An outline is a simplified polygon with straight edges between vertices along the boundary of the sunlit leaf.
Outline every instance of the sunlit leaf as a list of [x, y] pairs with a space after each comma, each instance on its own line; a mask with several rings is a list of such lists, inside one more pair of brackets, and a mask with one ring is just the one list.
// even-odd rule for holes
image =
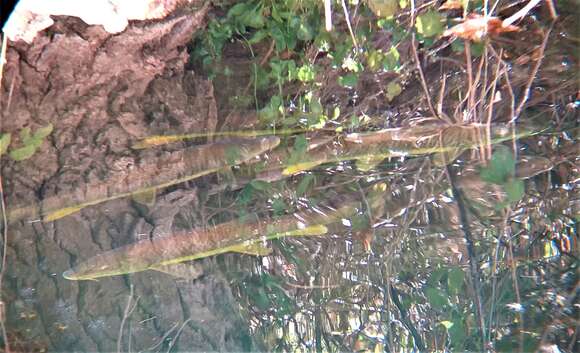
[[399, 7], [399, 0], [367, 0], [367, 4], [374, 14], [380, 17], [389, 18], [394, 16], [397, 11]]
[[26, 145], [26, 146], [19, 148], [13, 150], [9, 152], [10, 157], [14, 160], [16, 161], [20, 161], [25, 160], [33, 156], [36, 150], [36, 146], [32, 145]]
[[448, 329], [454, 325], [453, 322], [445, 320], [440, 322], [438, 322], [442, 325], [447, 329]]
[[311, 65], [303, 65], [298, 69], [297, 73], [297, 77], [300, 81], [305, 82], [310, 82], [314, 80], [315, 78], [315, 74], [314, 67]]
[[49, 135], [50, 135], [53, 130], [53, 125], [54, 124], [50, 123], [49, 124], [36, 130], [33, 136], [34, 139], [43, 139]]
[[416, 25], [417, 32], [425, 37], [431, 37], [436, 36], [442, 33], [444, 28], [442, 21], [443, 20], [440, 14], [434, 11], [430, 11], [425, 13], [418, 16], [416, 20]]
[[30, 127], [26, 127], [20, 130], [20, 138], [23, 142], [25, 145], [31, 138], [31, 131]]
[[392, 81], [387, 86], [387, 94], [386, 94], [388, 101], [391, 101], [396, 97], [402, 92], [402, 88], [398, 82]]
[[11, 134], [9, 133], [4, 133], [0, 135], [0, 156], [2, 156], [6, 152], [11, 141]]
[[388, 53], [385, 54], [383, 61], [383, 66], [385, 70], [391, 70], [391, 71], [395, 70], [399, 68], [399, 63], [400, 55], [396, 47], [392, 46]]

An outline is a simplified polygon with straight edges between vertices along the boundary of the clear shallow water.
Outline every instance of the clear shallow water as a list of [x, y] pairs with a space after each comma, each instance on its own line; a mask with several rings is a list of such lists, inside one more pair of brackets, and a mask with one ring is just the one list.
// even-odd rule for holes
[[[420, 81], [412, 76], [414, 65], [397, 74], [404, 89], [396, 98], [383, 95], [395, 73], [378, 72], [355, 88], [335, 85], [337, 70], [326, 54], [320, 56], [321, 65], [327, 65], [328, 83], [319, 87], [319, 107], [291, 97], [274, 139], [279, 145], [246, 156], [239, 140], [227, 143], [220, 153], [210, 148], [201, 160], [222, 166], [186, 182], [182, 159], [162, 163], [194, 146], [230, 139], [210, 134], [215, 130], [244, 130], [273, 123], [253, 112], [235, 113], [246, 82], [243, 65], [231, 54], [232, 74], [206, 81], [201, 69], [174, 76], [185, 56], [166, 58], [168, 70], [133, 80], [114, 63], [134, 63], [134, 72], [148, 73], [152, 63], [116, 59], [94, 68], [114, 77], [112, 93], [99, 91], [66, 97], [71, 90], [36, 87], [32, 82], [49, 82], [62, 77], [69, 87], [69, 69], [87, 64], [70, 60], [70, 66], [27, 59], [32, 66], [8, 64], [6, 77], [22, 75], [27, 83], [15, 87], [6, 127], [17, 143], [24, 143], [22, 127], [31, 125], [30, 137], [52, 124], [33, 157], [19, 161], [3, 156], [2, 172], [8, 209], [33, 212], [9, 225], [3, 293], [7, 335], [13, 351], [344, 351], [469, 350], [527, 351], [557, 347], [561, 351], [573, 351], [577, 342], [579, 159], [574, 35], [568, 35], [569, 17], [564, 17], [551, 35], [527, 105], [515, 126], [506, 126], [498, 140], [485, 123], [492, 112], [494, 130], [514, 109], [509, 94], [521, 99], [536, 52], [529, 54], [531, 42], [537, 50], [549, 28], [531, 19], [522, 41], [503, 37], [511, 47], [505, 66], [497, 65], [491, 49], [473, 62], [486, 68], [480, 100], [466, 107], [463, 66], [424, 65], [431, 92], [447, 92], [441, 110], [458, 122], [471, 113], [479, 128], [433, 127]], [[74, 280], [75, 268], [89, 261], [118, 270], [131, 260], [154, 268], [132, 273], [109, 273], [93, 280]], [[87, 199], [87, 190], [103, 197], [80, 211], [53, 221], [41, 222], [38, 215], [47, 209], [49, 196], [72, 201], [57, 207], [72, 207]], [[200, 132], [210, 132], [209, 137], [136, 150], [136, 137]], [[120, 197], [114, 190], [138, 181], [141, 187], [167, 172], [168, 178], [156, 196]], [[188, 244], [160, 241], [183, 234], [208, 256], [170, 268], [156, 265], [187, 254]], [[76, 30], [54, 36], [56, 52], [69, 40], [83, 53]], [[496, 95], [486, 95], [499, 66], [511, 83], [500, 81]], [[326, 121], [325, 129], [285, 130], [315, 119]], [[241, 240], [252, 243], [260, 256], [232, 252]], [[252, 96], [267, 114], [273, 90]], [[138, 35], [107, 51], [111, 54], [140, 41]], [[27, 51], [17, 46], [8, 56], [11, 64]], [[444, 51], [451, 63], [464, 61], [462, 54]], [[525, 134], [531, 122], [550, 127]], [[285, 233], [317, 225], [316, 232]], [[132, 253], [125, 251], [130, 244], [142, 244]], [[42, 92], [52, 92], [58, 99], [45, 99]], [[50, 77], [37, 67], [51, 66]]]

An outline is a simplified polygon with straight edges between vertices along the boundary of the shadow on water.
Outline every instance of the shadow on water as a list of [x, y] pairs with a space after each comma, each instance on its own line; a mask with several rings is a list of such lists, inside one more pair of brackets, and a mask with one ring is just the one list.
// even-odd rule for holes
[[[576, 33], [568, 33], [573, 15], [564, 10], [557, 22], [551, 22], [549, 1], [521, 20], [522, 32], [471, 45], [442, 38], [437, 40], [409, 22], [408, 10], [391, 20], [369, 21], [378, 6], [353, 15], [358, 31], [340, 16], [341, 33], [312, 33], [324, 16], [316, 6], [312, 15], [302, 14], [298, 50], [273, 35], [272, 45], [263, 45], [260, 38], [219, 41], [226, 25], [235, 25], [239, 35], [262, 26], [249, 20], [245, 2], [212, 21], [191, 46], [191, 70], [184, 70], [186, 55], [167, 54], [166, 67], [133, 92], [126, 85], [140, 81], [119, 75], [126, 67], [110, 67], [115, 80], [106, 99], [77, 103], [63, 93], [66, 111], [60, 121], [26, 120], [31, 110], [25, 85], [17, 83], [13, 109], [23, 115], [22, 122], [8, 124], [0, 139], [3, 154], [2, 177], [8, 227], [5, 235], [7, 263], [2, 284], [3, 320], [12, 352], [47, 351], [264, 351], [373, 352], [454, 350], [574, 352], [578, 338], [578, 222], [580, 218], [579, 145]], [[43, 71], [20, 72], [17, 64], [34, 45], [8, 51], [6, 75], [40, 78]], [[316, 70], [297, 68], [293, 51], [316, 49]], [[497, 11], [504, 17], [515, 16], [513, 7], [502, 4]], [[224, 52], [223, 60], [209, 65], [214, 51]], [[66, 21], [56, 29], [76, 38]], [[396, 60], [385, 55], [384, 45], [397, 51]], [[51, 79], [68, 76], [59, 65]], [[412, 36], [401, 32], [406, 27], [418, 29]], [[91, 31], [86, 40], [102, 40]], [[186, 39], [173, 43], [180, 48], [190, 39]], [[534, 44], [532, 50], [517, 35]]]

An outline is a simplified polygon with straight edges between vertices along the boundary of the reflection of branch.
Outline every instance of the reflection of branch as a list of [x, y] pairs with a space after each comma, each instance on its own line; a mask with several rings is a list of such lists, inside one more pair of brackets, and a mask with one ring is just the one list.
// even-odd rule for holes
[[400, 312], [401, 320], [410, 332], [413, 337], [415, 345], [419, 351], [425, 351], [425, 347], [420, 336], [408, 316], [406, 308], [403, 306], [399, 299], [399, 294], [395, 287], [389, 284], [389, 289], [392, 301], [399, 311]]
[[554, 26], [555, 22], [554, 20], [550, 26], [546, 33], [544, 34], [544, 38], [539, 50], [540, 50], [537, 60], [531, 72], [523, 93], [523, 95], [515, 111], [513, 116], [511, 117], [511, 121], [515, 121], [520, 114], [529, 98], [530, 90], [536, 75], [538, 71], [543, 60], [544, 54], [550, 34]]
[[[138, 304], [139, 298], [136, 299], [133, 305], [134, 293], [134, 287], [131, 283], [130, 288], [130, 292], [129, 296], [124, 312], [120, 326], [117, 341], [117, 353], [121, 352], [122, 339], [124, 328], [125, 323], [127, 319], [132, 313]], [[129, 332], [129, 346], [131, 341], [131, 332]]]
[[460, 191], [456, 186], [455, 176], [450, 169], [449, 164], [446, 167], [446, 172], [454, 199], [456, 200], [459, 212], [461, 227], [463, 231], [469, 260], [470, 273], [475, 299], [476, 311], [481, 332], [483, 345], [482, 350], [486, 350], [487, 344], [482, 306], [482, 301], [480, 287], [480, 275], [476, 260], [477, 262], [475, 251], [474, 244], [467, 216], [467, 209]]

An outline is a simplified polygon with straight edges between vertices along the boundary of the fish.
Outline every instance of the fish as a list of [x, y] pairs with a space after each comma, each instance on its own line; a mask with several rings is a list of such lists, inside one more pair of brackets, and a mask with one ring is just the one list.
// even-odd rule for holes
[[143, 159], [119, 172], [112, 172], [108, 178], [91, 180], [72, 188], [70, 192], [60, 192], [52, 196], [43, 198], [38, 204], [15, 208], [8, 211], [8, 221], [13, 222], [25, 218], [40, 219], [45, 222], [53, 221], [77, 212], [86, 207], [94, 205], [111, 200], [134, 195], [143, 200], [150, 200], [156, 190], [197, 178], [217, 171], [226, 167], [241, 164], [277, 146], [280, 142], [280, 138], [276, 136], [266, 136], [250, 139], [237, 139], [206, 144], [171, 152], [162, 152], [154, 159]]
[[322, 235], [327, 232], [326, 226], [353, 215], [359, 208], [360, 202], [340, 197], [325, 206], [319, 206], [277, 218], [260, 218], [246, 223], [235, 220], [204, 229], [196, 229], [179, 233], [174, 235], [143, 240], [108, 251], [97, 255], [64, 272], [63, 277], [69, 280], [94, 280], [99, 278], [126, 274], [150, 270], [156, 270], [162, 272], [171, 272], [168, 266], [229, 252], [237, 252], [264, 255], [268, 253], [260, 246], [264, 241], [289, 236]]
[[482, 148], [488, 144], [495, 144], [516, 138], [522, 138], [544, 131], [540, 128], [532, 126], [521, 127], [512, 135], [510, 126], [506, 124], [496, 124], [489, 126], [485, 124], [472, 123], [464, 125], [432, 124], [410, 127], [386, 129], [373, 132], [347, 134], [334, 142], [315, 148], [308, 152], [304, 160], [294, 164], [285, 166], [281, 173], [286, 177], [315, 167], [322, 164], [350, 160], [356, 160], [363, 170], [369, 170], [373, 164], [377, 164], [386, 158], [406, 156], [434, 155], [433, 159], [436, 165], [444, 166], [452, 162], [465, 150], [473, 148]]

